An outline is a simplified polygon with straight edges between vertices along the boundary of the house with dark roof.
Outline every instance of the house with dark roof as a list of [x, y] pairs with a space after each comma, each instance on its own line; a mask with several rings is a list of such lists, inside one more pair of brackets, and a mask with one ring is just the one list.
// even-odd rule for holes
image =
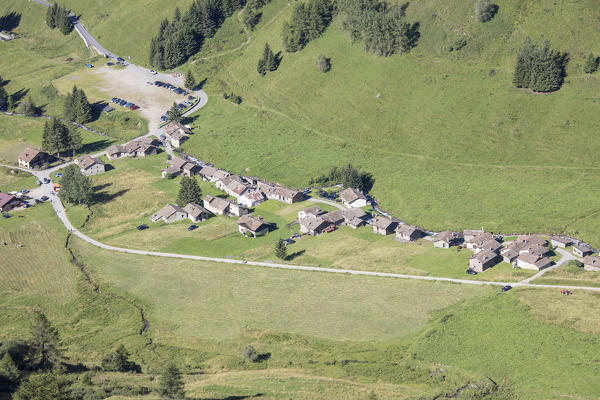
[[587, 271], [600, 272], [600, 257], [596, 256], [587, 256], [583, 259], [584, 269]]
[[51, 161], [54, 157], [50, 156], [49, 154], [38, 149], [34, 149], [28, 147], [21, 152], [18, 157], [18, 165], [23, 168], [33, 169], [34, 168], [41, 167], [45, 163]]
[[500, 258], [496, 252], [489, 250], [484, 250], [475, 254], [470, 258], [469, 263], [469, 268], [474, 270], [478, 272], [482, 272], [492, 267], [498, 263]]
[[369, 215], [364, 211], [360, 208], [351, 208], [342, 210], [342, 214], [344, 218], [344, 224], [354, 229], [356, 229], [366, 224], [366, 220], [368, 219]]
[[340, 196], [343, 205], [348, 208], [359, 207], [364, 207], [370, 204], [370, 202], [364, 194], [360, 190], [353, 188], [348, 188], [341, 191]]
[[340, 226], [345, 222], [345, 220], [341, 210], [336, 210], [321, 215], [320, 217], [326, 222], [333, 226], [339, 227]]
[[0, 212], [4, 212], [9, 211], [16, 207], [19, 202], [19, 199], [12, 195], [4, 193], [0, 193]]
[[384, 235], [388, 235], [394, 233], [395, 230], [398, 224], [397, 222], [383, 216], [379, 216], [375, 218], [372, 224], [373, 229], [373, 233]]
[[593, 252], [593, 248], [589, 245], [585, 243], [581, 242], [580, 243], [573, 246], [573, 253], [578, 256], [580, 257], [584, 257], [592, 254]]
[[516, 250], [508, 248], [505, 248], [501, 250], [501, 254], [503, 261], [511, 264], [515, 263], [517, 258], [518, 258], [519, 254]]
[[409, 242], [417, 240], [423, 237], [423, 232], [417, 227], [404, 224], [400, 224], [396, 229], [396, 238], [400, 241], [404, 241]]
[[319, 235], [330, 229], [335, 229], [335, 226], [333, 226], [329, 223], [325, 221], [319, 216], [312, 216], [308, 216], [298, 220], [300, 227], [300, 232], [303, 233], [315, 236], [315, 235]]
[[247, 236], [256, 237], [266, 235], [269, 231], [269, 225], [262, 217], [249, 214], [240, 217], [237, 222], [239, 231], [242, 235]]
[[105, 172], [105, 164], [98, 158], [92, 157], [88, 155], [76, 159], [74, 162], [79, 167], [82, 174], [87, 176], [94, 175]]

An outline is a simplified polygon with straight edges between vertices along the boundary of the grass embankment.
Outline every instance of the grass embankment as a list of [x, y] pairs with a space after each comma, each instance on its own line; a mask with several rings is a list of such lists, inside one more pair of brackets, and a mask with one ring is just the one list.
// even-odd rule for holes
[[600, 272], [585, 271], [582, 267], [578, 267], [573, 265], [568, 265], [566, 264], [551, 271], [549, 271], [533, 282], [537, 284], [565, 285], [576, 286], [585, 286], [600, 287]]
[[[373, 193], [384, 207], [408, 221], [434, 229], [483, 227], [495, 231], [540, 231], [573, 233], [593, 242], [600, 240], [594, 229], [598, 216], [591, 200], [597, 188], [598, 162], [586, 149], [599, 139], [592, 133], [600, 118], [594, 98], [600, 84], [597, 75], [587, 75], [580, 69], [585, 55], [595, 49], [599, 33], [591, 31], [591, 11], [599, 6], [587, 0], [572, 6], [544, 1], [524, 5], [517, 1], [503, 2], [495, 19], [482, 25], [472, 17], [472, 4], [456, 1], [450, 3], [431, 0], [408, 6], [409, 19], [421, 22], [421, 43], [409, 54], [382, 59], [365, 53], [359, 43], [351, 45], [337, 18], [324, 35], [296, 54], [285, 54], [279, 70], [263, 78], [256, 73], [256, 64], [266, 40], [279, 51], [281, 25], [290, 15], [291, 7], [270, 25], [256, 28], [251, 43], [233, 55], [194, 64], [199, 76], [209, 76], [206, 88], [212, 94], [233, 91], [244, 99], [243, 106], [227, 111], [213, 104], [199, 112], [199, 133], [186, 147], [207, 155], [221, 165], [235, 170], [245, 163], [257, 174], [298, 187], [331, 166], [350, 161], [374, 173], [376, 183]], [[553, 45], [571, 55], [566, 83], [560, 91], [543, 97], [511, 88], [514, 53], [526, 35], [551, 40]], [[332, 58], [332, 71], [322, 75], [313, 65], [318, 53]], [[448, 53], [447, 48], [460, 34], [469, 44], [459, 52]], [[287, 3], [276, 0], [269, 5], [283, 10]], [[210, 152], [200, 147], [208, 141]]]
[[31, 174], [18, 170], [14, 170], [14, 173], [11, 173], [11, 169], [0, 167], [0, 192], [6, 193], [12, 191], [18, 191], [24, 189], [29, 189], [36, 186], [35, 179]]

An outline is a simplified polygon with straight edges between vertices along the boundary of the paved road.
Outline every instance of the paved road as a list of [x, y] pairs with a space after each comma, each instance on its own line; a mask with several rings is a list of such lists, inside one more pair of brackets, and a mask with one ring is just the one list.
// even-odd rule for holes
[[557, 250], [562, 256], [560, 260], [554, 265], [548, 268], [542, 270], [530, 277], [520, 282], [523, 283], [528, 283], [540, 277], [544, 274], [572, 260], [583, 261], [566, 250], [557, 247]]
[[313, 202], [322, 203], [330, 205], [339, 209], [342, 210], [347, 209], [340, 204], [333, 201], [321, 199], [319, 198], [312, 198], [312, 197], [308, 199], [308, 201]]

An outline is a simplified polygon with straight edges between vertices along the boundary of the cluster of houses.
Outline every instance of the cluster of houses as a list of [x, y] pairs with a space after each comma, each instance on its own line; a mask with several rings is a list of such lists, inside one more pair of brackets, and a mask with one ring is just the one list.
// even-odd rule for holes
[[126, 157], [141, 158], [158, 153], [158, 148], [159, 144], [156, 139], [146, 136], [139, 139], [129, 142], [124, 145], [114, 145], [107, 148], [106, 155], [109, 160], [113, 160]]
[[179, 148], [183, 142], [187, 140], [192, 133], [192, 131], [189, 127], [185, 126], [178, 122], [171, 122], [165, 126], [164, 129], [166, 139], [167, 139], [173, 148]]

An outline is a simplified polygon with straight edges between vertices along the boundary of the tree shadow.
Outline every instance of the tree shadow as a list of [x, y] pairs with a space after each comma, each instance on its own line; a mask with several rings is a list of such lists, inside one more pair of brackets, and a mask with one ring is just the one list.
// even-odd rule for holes
[[196, 121], [199, 117], [198, 113], [197, 115], [189, 116], [182, 118], [181, 123], [185, 125], [186, 124], [191, 124]]
[[62, 363], [62, 364], [65, 368], [67, 373], [78, 373], [85, 372], [90, 370], [88, 367], [81, 363], [75, 364], [66, 363]]
[[0, 18], [0, 31], [10, 31], [17, 27], [20, 23], [21, 19], [21, 14], [14, 12], [14, 11], [1, 17]]
[[253, 395], [236, 395], [219, 398], [195, 398], [192, 400], [242, 400], [262, 397], [265, 395], [262, 393], [257, 393]]
[[256, 362], [266, 361], [267, 360], [271, 358], [271, 353], [269, 352], [265, 353], [263, 353], [259, 354], [256, 360]]
[[100, 184], [102, 185], [97, 185], [92, 188], [95, 192], [102, 190], [110, 186], [112, 186], [112, 183], [108, 182], [110, 183]]
[[94, 153], [107, 147], [113, 143], [113, 141], [111, 140], [104, 139], [100, 140], [84, 144], [78, 152], [78, 154]]
[[195, 88], [196, 89], [202, 89], [206, 83], [207, 82], [207, 78], [205, 78], [197, 84]]
[[282, 51], [279, 51], [279, 52], [275, 54], [274, 59], [275, 65], [275, 69], [278, 69], [283, 59], [283, 55]]
[[304, 254], [306, 250], [302, 250], [289, 254], [285, 259], [286, 261], [290, 261]]
[[95, 193], [93, 197], [93, 203], [96, 204], [104, 204], [114, 200], [114, 199], [123, 195], [129, 191], [129, 189], [124, 189], [114, 193], [102, 192]]
[[23, 88], [10, 95], [13, 102], [14, 107], [18, 106], [21, 100], [29, 93], [29, 89], [25, 88]]
[[0, 87], [6, 86], [7, 84], [11, 82], [11, 80], [5, 80], [1, 79], [1, 76], [0, 79]]
[[375, 181], [375, 179], [371, 173], [362, 172], [360, 177], [362, 189], [365, 193], [367, 193], [373, 188]]

